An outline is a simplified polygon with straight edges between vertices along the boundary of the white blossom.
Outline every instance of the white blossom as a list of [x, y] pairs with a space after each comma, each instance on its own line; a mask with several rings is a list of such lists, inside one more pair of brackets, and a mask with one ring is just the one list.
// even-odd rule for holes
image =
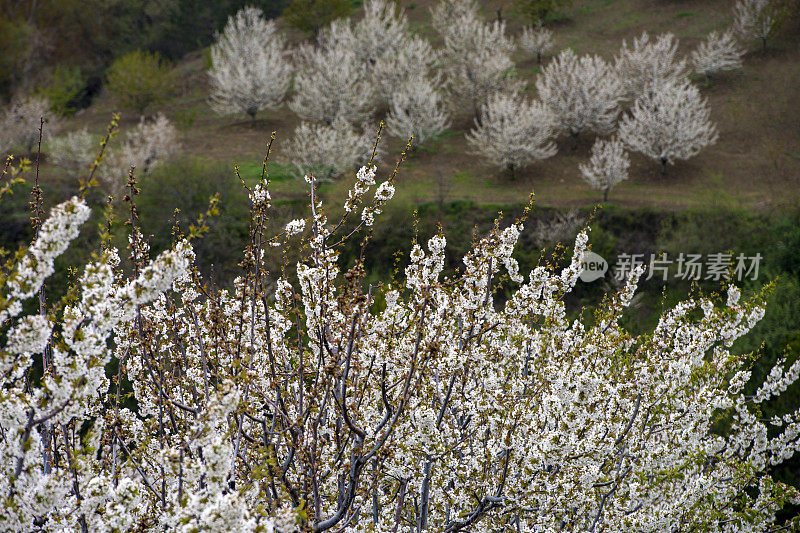
[[603, 191], [604, 201], [607, 201], [609, 191], [619, 183], [627, 179], [630, 162], [628, 154], [625, 152], [623, 143], [617, 139], [604, 140], [598, 137], [593, 146], [591, 157], [587, 164], [580, 164], [579, 167], [583, 180], [595, 189]]
[[286, 224], [285, 228], [285, 232], [287, 236], [292, 236], [300, 233], [304, 231], [307, 222], [303, 219], [295, 219]]
[[619, 127], [619, 139], [631, 150], [639, 152], [661, 163], [663, 174], [667, 164], [673, 164], [677, 160], [687, 159], [694, 156], [705, 147], [714, 144], [718, 137], [716, 128], [710, 120], [710, 110], [705, 100], [694, 85], [685, 80], [662, 85], [658, 91], [647, 93], [637, 100], [630, 114], [623, 117]]
[[554, 120], [548, 109], [537, 101], [529, 102], [516, 95], [500, 95], [493, 96], [482, 110], [481, 119], [467, 137], [468, 142], [473, 146], [475, 150], [496, 165], [507, 168], [513, 176], [516, 169], [523, 167], [535, 160], [551, 157], [558, 151], [552, 139], [554, 135]]
[[619, 111], [619, 104], [623, 96], [621, 83], [614, 69], [598, 56], [585, 56], [579, 57], [570, 49], [566, 49], [546, 66], [536, 79], [536, 86], [541, 100], [552, 112], [557, 130], [575, 136], [584, 131], [591, 131], [602, 134], [612, 131]]
[[634, 38], [630, 49], [624, 40], [619, 53], [615, 58], [615, 67], [628, 100], [633, 101], [649, 92], [656, 92], [662, 85], [671, 83], [686, 76], [686, 63], [685, 59], [676, 60], [678, 41], [672, 33], [666, 33], [659, 35], [652, 43], [648, 33], [644, 32], [638, 37]]
[[[244, 272], [229, 288], [215, 288], [194, 269], [192, 247], [184, 240], [126, 275], [115, 248], [102, 249], [83, 270], [60, 311], [21, 316], [23, 302], [36, 308], [35, 293], [89, 213], [85, 202], [76, 198], [55, 208], [27, 253], [10, 261], [0, 292], [0, 526], [3, 531], [224, 531], [293, 533], [299, 531], [400, 531], [410, 524], [431, 531], [684, 531], [766, 532], [782, 528], [776, 512], [800, 498], [800, 491], [773, 478], [770, 472], [800, 451], [800, 410], [763, 421], [758, 404], [778, 396], [800, 377], [800, 363], [777, 362], [753, 394], [744, 394], [752, 358], [730, 348], [764, 316], [763, 295], [742, 301], [739, 289], [730, 289], [727, 297], [690, 299], [664, 311], [653, 329], [637, 335], [623, 325], [644, 267], [633, 268], [622, 290], [598, 301], [593, 319], [586, 321], [566, 306], [582, 270], [589, 230], [579, 232], [567, 266], [557, 271], [541, 265], [523, 275], [513, 253], [524, 229], [519, 221], [476, 238], [457, 272], [445, 275], [447, 240], [441, 233], [411, 247], [403, 284], [366, 284], [359, 262], [343, 271], [338, 251], [345, 218], [328, 223], [323, 203], [315, 196], [310, 210], [313, 235], [298, 246], [296, 267], [272, 274], [252, 262], [252, 244], [245, 253]], [[351, 215], [366, 201], [356, 228], [370, 225], [394, 193], [394, 173], [368, 197], [377, 169], [361, 168], [345, 211]], [[51, 355], [41, 379], [21, 379], [32, 366], [32, 349]], [[249, 237], [255, 244], [270, 230], [256, 216]], [[119, 389], [105, 374], [113, 366], [130, 389]], [[146, 254], [138, 228], [133, 228], [133, 247]], [[118, 392], [129, 393], [133, 409], [121, 404]], [[274, 283], [274, 300], [266, 297], [267, 283]], [[726, 432], [718, 431], [720, 415], [725, 416]]]
[[387, 118], [387, 129], [388, 133], [405, 140], [414, 135], [414, 146], [421, 145], [427, 140], [443, 131], [449, 124], [448, 114], [444, 111], [440, 91], [426, 78], [412, 78], [403, 83], [391, 97], [389, 114]]
[[691, 59], [695, 72], [710, 77], [721, 71], [734, 70], [742, 67], [742, 59], [743, 51], [739, 48], [731, 30], [722, 33], [712, 32], [706, 38], [691, 55]]
[[210, 48], [212, 66], [208, 72], [211, 82], [210, 105], [218, 113], [222, 115], [245, 113], [253, 118], [260, 110], [279, 108], [291, 83], [292, 67], [285, 57], [287, 53], [285, 39], [279, 32], [275, 21], [266, 21], [260, 9], [253, 7], [246, 7], [230, 17], [221, 36]]

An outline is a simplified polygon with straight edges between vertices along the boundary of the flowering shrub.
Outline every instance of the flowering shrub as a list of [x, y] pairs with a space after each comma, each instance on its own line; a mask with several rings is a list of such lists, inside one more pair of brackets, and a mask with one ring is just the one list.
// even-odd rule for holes
[[[241, 262], [243, 272], [230, 289], [209, 289], [192, 266], [192, 244], [183, 239], [151, 261], [131, 205], [131, 275], [122, 272], [118, 250], [106, 246], [85, 268], [61, 311], [32, 311], [29, 305], [90, 210], [78, 197], [55, 207], [32, 245], [0, 270], [0, 323], [2, 330], [0, 409], [0, 530], [335, 531], [673, 531], [682, 530], [769, 531], [778, 509], [800, 493], [770, 478], [769, 468], [791, 457], [798, 448], [799, 412], [762, 421], [758, 404], [780, 393], [799, 376], [800, 364], [776, 366], [754, 396], [744, 396], [748, 358], [734, 355], [730, 345], [764, 315], [764, 295], [742, 302], [738, 288], [729, 287], [726, 300], [690, 299], [665, 312], [652, 332], [636, 337], [619, 325], [642, 271], [636, 268], [621, 292], [606, 299], [590, 323], [570, 318], [563, 300], [577, 282], [589, 234], [579, 233], [570, 264], [560, 272], [538, 267], [524, 277], [511, 253], [524, 226], [521, 219], [478, 240], [456, 275], [443, 278], [446, 240], [442, 234], [413, 246], [403, 282], [364, 287], [360, 262], [344, 272], [337, 260], [339, 245], [360, 228], [368, 227], [394, 193], [395, 172], [383, 181], [365, 166], [348, 195], [342, 220], [329, 224], [311, 176], [311, 217], [290, 222], [279, 234], [269, 235], [270, 198], [267, 178], [248, 191], [252, 204], [250, 239]], [[265, 246], [298, 246], [303, 254], [294, 271], [268, 272], [263, 265]], [[30, 371], [34, 356], [44, 359], [44, 376], [37, 380]], [[105, 377], [111, 361], [119, 362], [113, 380]], [[511, 295], [502, 303], [493, 295], [506, 287]]]

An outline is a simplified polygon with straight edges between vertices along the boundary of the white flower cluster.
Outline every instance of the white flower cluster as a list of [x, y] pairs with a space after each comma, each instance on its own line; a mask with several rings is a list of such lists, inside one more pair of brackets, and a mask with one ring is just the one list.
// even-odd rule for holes
[[271, 207], [271, 197], [267, 188], [261, 183], [257, 183], [251, 190], [249, 193], [250, 200], [253, 206], [259, 209], [265, 209]]
[[74, 198], [53, 208], [49, 216], [40, 229], [36, 239], [5, 283], [4, 295], [0, 301], [0, 325], [9, 317], [15, 317], [22, 311], [21, 302], [29, 298], [37, 292], [46, 278], [54, 272], [53, 263], [56, 257], [64, 253], [70, 242], [78, 236], [80, 226], [89, 218], [90, 210], [83, 199]]
[[292, 236], [301, 233], [305, 230], [306, 225], [306, 221], [303, 219], [295, 219], [286, 224], [285, 229], [286, 236]]

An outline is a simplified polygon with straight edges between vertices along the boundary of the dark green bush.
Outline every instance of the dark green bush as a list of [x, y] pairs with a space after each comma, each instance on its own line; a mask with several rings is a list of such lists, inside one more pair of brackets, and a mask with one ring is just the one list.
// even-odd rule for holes
[[79, 67], [75, 66], [57, 66], [54, 70], [51, 81], [39, 92], [50, 101], [52, 111], [62, 116], [72, 116], [80, 107], [85, 97], [87, 85], [87, 81]]
[[152, 251], [158, 251], [168, 248], [172, 242], [172, 227], [176, 221], [182, 231], [188, 233], [189, 225], [195, 222], [199, 215], [207, 211], [210, 197], [219, 193], [219, 215], [206, 220], [210, 231], [194, 244], [200, 270], [206, 273], [210, 272], [212, 263], [218, 280], [229, 280], [235, 276], [248, 235], [249, 200], [231, 169], [221, 163], [192, 158], [180, 158], [173, 162], [157, 166], [151, 173], [139, 180], [141, 191], [136, 200], [142, 226], [142, 234], [150, 240]]

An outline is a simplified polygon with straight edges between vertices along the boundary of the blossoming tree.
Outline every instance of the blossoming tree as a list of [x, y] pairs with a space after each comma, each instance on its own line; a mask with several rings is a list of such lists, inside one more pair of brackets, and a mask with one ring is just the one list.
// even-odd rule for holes
[[598, 137], [592, 148], [592, 154], [588, 162], [580, 164], [579, 167], [583, 180], [593, 188], [603, 191], [603, 202], [607, 201], [610, 190], [629, 177], [628, 170], [630, 166], [630, 160], [623, 143], [617, 138], [606, 140]]
[[696, 87], [686, 80], [664, 84], [656, 91], [645, 93], [635, 104], [630, 114], [623, 117], [619, 127], [619, 137], [627, 147], [661, 163], [662, 175], [666, 170], [667, 164], [673, 164], [677, 160], [687, 159], [695, 156], [704, 148], [715, 143], [718, 137], [715, 125], [710, 121], [710, 109]]
[[131, 166], [135, 166], [139, 175], [145, 175], [156, 166], [173, 156], [181, 149], [176, 128], [163, 113], [159, 113], [152, 121], [141, 117], [138, 125], [130, 132], [125, 140], [120, 146], [109, 153], [107, 160], [100, 174], [100, 178], [108, 192], [117, 194], [124, 189]]
[[490, 23], [481, 20], [477, 13], [474, 2], [464, 2], [457, 0], [453, 2], [442, 2], [433, 13], [435, 25], [444, 39], [444, 46], [440, 55], [440, 65], [444, 74], [446, 85], [452, 94], [458, 110], [466, 106], [479, 121], [481, 107], [495, 94], [501, 92], [513, 92], [521, 87], [521, 82], [515, 77], [514, 64], [511, 55], [515, 48], [514, 42], [506, 34], [505, 23], [495, 21]]
[[661, 85], [686, 77], [686, 63], [685, 59], [676, 60], [678, 41], [672, 33], [663, 33], [651, 41], [648, 32], [643, 32], [640, 37], [635, 37], [630, 48], [624, 40], [619, 53], [615, 58], [615, 65], [628, 100], [633, 101], [648, 92], [655, 92]]
[[691, 55], [691, 61], [695, 72], [704, 75], [708, 78], [721, 71], [733, 70], [741, 68], [743, 51], [738, 45], [731, 30], [722, 33], [712, 32], [706, 38]]
[[775, 8], [774, 2], [767, 0], [738, 0], [734, 6], [735, 28], [742, 38], [747, 40], [756, 39], [761, 41], [763, 50], [765, 50], [767, 45], [767, 41], [774, 33], [778, 28], [780, 20], [780, 14]]
[[374, 152], [375, 138], [374, 133], [365, 127], [363, 133], [341, 119], [337, 119], [332, 125], [316, 124], [302, 122], [296, 129], [294, 135], [287, 145], [287, 151], [300, 176], [311, 173], [320, 181], [328, 181], [338, 177], [347, 172], [351, 172], [368, 161], [374, 156], [379, 159], [380, 152]]
[[528, 53], [537, 57], [537, 64], [541, 64], [542, 55], [548, 52], [553, 46], [553, 32], [540, 24], [535, 26], [528, 26], [524, 27], [520, 40], [520, 47]]
[[291, 82], [292, 67], [286, 58], [286, 45], [284, 37], [279, 33], [275, 22], [265, 20], [260, 9], [248, 6], [230, 17], [220, 38], [210, 49], [212, 65], [208, 73], [211, 81], [210, 105], [216, 112], [223, 115], [245, 113], [254, 119], [258, 111], [280, 107]]
[[538, 101], [529, 102], [516, 95], [499, 94], [492, 97], [483, 108], [480, 122], [476, 121], [475, 128], [467, 135], [467, 141], [479, 153], [496, 165], [507, 169], [513, 179], [517, 170], [538, 159], [545, 159], [556, 154], [557, 148], [553, 140], [555, 133], [553, 125], [554, 120], [549, 110]]
[[440, 133], [447, 127], [449, 120], [445, 111], [440, 91], [429, 79], [418, 77], [407, 81], [397, 89], [390, 101], [390, 110], [387, 119], [387, 132], [404, 140], [414, 136], [413, 146], [417, 146]]
[[557, 130], [576, 137], [583, 131], [587, 130], [602, 134], [613, 131], [623, 95], [621, 82], [615, 70], [600, 57], [587, 55], [579, 57], [570, 49], [566, 49], [547, 65], [536, 79], [536, 86], [541, 100], [552, 112]]
[[[580, 232], [569, 265], [557, 272], [541, 266], [523, 276], [512, 254], [525, 220], [518, 220], [477, 240], [456, 275], [443, 276], [446, 240], [442, 234], [412, 248], [404, 281], [368, 286], [362, 264], [341, 265], [338, 246], [352, 234], [370, 227], [394, 193], [395, 172], [380, 180], [374, 167], [363, 167], [346, 197], [343, 218], [329, 223], [312, 176], [308, 176], [311, 214], [271, 233], [269, 179], [265, 173], [248, 192], [252, 206], [250, 236], [242, 258], [242, 274], [228, 290], [208, 287], [194, 268], [191, 240], [178, 236], [173, 247], [153, 258], [137, 227], [135, 179], [129, 180], [131, 271], [122, 270], [118, 251], [106, 244], [84, 269], [61, 307], [39, 304], [42, 285], [90, 212], [85, 200], [76, 197], [54, 208], [29, 248], [12, 257], [0, 272], [0, 470], [0, 529], [7, 531], [359, 531], [639, 531], [674, 530], [767, 531], [799, 524], [775, 525], [775, 512], [788, 501], [800, 502], [798, 491], [773, 479], [767, 471], [799, 450], [800, 412], [762, 420], [757, 406], [785, 390], [800, 375], [800, 363], [778, 363], [754, 395], [744, 395], [747, 357], [736, 355], [730, 346], [764, 315], [764, 294], [745, 301], [732, 285], [725, 300], [698, 297], [666, 310], [651, 333], [634, 336], [619, 322], [634, 294], [642, 269], [635, 268], [623, 289], [602, 303], [591, 325], [572, 318], [563, 302], [580, 275], [589, 234]], [[265, 246], [298, 247], [302, 256], [295, 269], [269, 273], [262, 262]], [[30, 371], [34, 357], [44, 360], [41, 379]], [[111, 361], [119, 362], [112, 380], [105, 373]], [[508, 289], [508, 297], [499, 302], [494, 294]], [[722, 419], [727, 431], [714, 429]]]
[[330, 34], [337, 32], [338, 23], [334, 22], [331, 26], [322, 31], [323, 39], [319, 46], [303, 45], [296, 50], [299, 64], [295, 78], [295, 86], [296, 94], [289, 104], [292, 110], [305, 120], [320, 122], [330, 125], [339, 118], [351, 123], [361, 123], [374, 113], [376, 105], [375, 88], [367, 76], [368, 70], [360, 62], [353, 48], [331, 37]]

